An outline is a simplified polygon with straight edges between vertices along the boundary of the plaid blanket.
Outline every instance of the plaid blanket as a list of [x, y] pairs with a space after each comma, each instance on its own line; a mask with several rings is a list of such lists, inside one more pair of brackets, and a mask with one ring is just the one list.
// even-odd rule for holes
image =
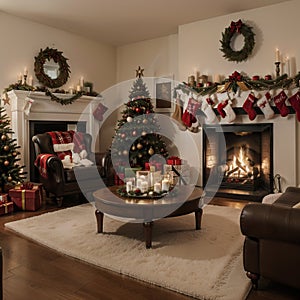
[[[86, 148], [84, 142], [84, 133], [78, 132], [72, 131], [74, 130], [71, 130], [67, 131], [56, 131], [46, 132], [51, 136], [53, 144], [65, 144], [74, 143], [74, 147], [73, 151], [76, 153], [80, 153], [82, 150], [86, 150]], [[56, 154], [62, 161], [66, 155], [70, 155], [70, 157], [72, 157], [72, 153], [71, 149], [66, 151], [56, 152]]]
[[34, 163], [34, 164], [38, 169], [41, 176], [45, 178], [48, 178], [47, 165], [47, 161], [50, 157], [54, 157], [54, 155], [52, 154], [39, 154], [36, 159]]

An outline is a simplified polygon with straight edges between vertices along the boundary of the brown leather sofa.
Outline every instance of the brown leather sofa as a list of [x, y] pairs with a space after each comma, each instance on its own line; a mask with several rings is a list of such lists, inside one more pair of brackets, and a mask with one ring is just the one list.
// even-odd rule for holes
[[92, 135], [85, 133], [83, 137], [87, 153], [87, 158], [95, 163], [94, 165], [87, 167], [79, 166], [81, 167], [75, 167], [71, 169], [64, 169], [62, 162], [56, 155], [53, 149], [53, 143], [50, 135], [46, 133], [34, 135], [32, 139], [35, 151], [35, 158], [40, 154], [47, 154], [45, 153], [54, 154], [47, 161], [47, 167], [48, 179], [39, 174], [39, 179], [45, 189], [47, 196], [54, 195], [60, 207], [62, 204], [63, 196], [82, 193], [87, 199], [92, 201], [92, 192], [106, 185], [111, 185], [111, 178], [109, 172], [110, 168], [110, 157], [105, 153], [98, 153], [96, 154], [91, 151]]
[[253, 204], [247, 204], [242, 211], [240, 218], [240, 225], [241, 231], [245, 238], [243, 253], [243, 258], [244, 268], [248, 277], [251, 279], [254, 288], [258, 288], [258, 281], [260, 276], [286, 285], [300, 289], [300, 209], [291, 207], [300, 202], [300, 188], [292, 187], [288, 187], [284, 193], [272, 204], [257, 203]]

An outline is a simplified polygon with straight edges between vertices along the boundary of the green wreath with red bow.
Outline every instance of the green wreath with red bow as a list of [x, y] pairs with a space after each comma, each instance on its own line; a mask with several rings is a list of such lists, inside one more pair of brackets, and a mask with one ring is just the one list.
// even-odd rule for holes
[[[245, 24], [240, 20], [236, 22], [232, 21], [230, 26], [225, 29], [225, 32], [222, 33], [221, 47], [220, 50], [224, 53], [223, 55], [227, 60], [239, 62], [247, 60], [248, 56], [251, 54], [255, 44], [254, 34], [251, 27]], [[244, 45], [242, 49], [238, 51], [233, 50], [231, 44], [233, 37], [237, 34], [242, 34], [244, 37]]]

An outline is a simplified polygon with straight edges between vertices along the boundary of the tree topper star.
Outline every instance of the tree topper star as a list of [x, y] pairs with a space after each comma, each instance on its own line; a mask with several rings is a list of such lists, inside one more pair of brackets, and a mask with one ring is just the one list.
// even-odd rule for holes
[[140, 77], [145, 76], [143, 75], [144, 69], [141, 69], [140, 65], [136, 71], [136, 77], [142, 78]]

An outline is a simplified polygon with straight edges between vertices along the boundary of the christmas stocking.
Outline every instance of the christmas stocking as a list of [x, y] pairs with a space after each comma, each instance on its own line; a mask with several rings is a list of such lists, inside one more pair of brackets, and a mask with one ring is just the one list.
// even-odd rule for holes
[[26, 116], [28, 116], [30, 112], [31, 107], [34, 101], [34, 100], [28, 97], [26, 97], [26, 103], [24, 107], [24, 112]]
[[222, 118], [225, 118], [226, 117], [226, 113], [224, 109], [226, 106], [227, 104], [228, 106], [228, 99], [223, 101], [222, 101], [218, 104], [217, 109]]
[[243, 108], [247, 113], [251, 121], [255, 119], [257, 114], [253, 106], [257, 100], [253, 93], [250, 93], [245, 101], [243, 105]]
[[207, 124], [213, 124], [217, 123], [218, 120], [214, 111], [212, 107], [212, 105], [215, 103], [210, 99], [212, 98], [208, 97], [202, 102], [202, 106], [201, 108], [205, 115], [206, 115], [205, 122]]
[[270, 119], [274, 117], [274, 112], [270, 105], [271, 96], [269, 92], [266, 92], [266, 93], [262, 98], [257, 101], [257, 104], [260, 109], [263, 113], [266, 119]]
[[178, 123], [179, 129], [181, 130], [185, 130], [187, 129], [185, 125], [183, 124], [182, 119], [182, 110], [183, 110], [181, 105], [181, 101], [177, 96], [176, 101], [175, 110], [172, 116], [172, 118], [176, 120]]
[[287, 101], [287, 96], [283, 89], [279, 94], [274, 97], [273, 100], [280, 113], [280, 114], [282, 117], [286, 117], [289, 113], [289, 110], [285, 103], [286, 99]]
[[93, 115], [96, 120], [101, 121], [103, 120], [103, 115], [107, 110], [108, 108], [101, 103], [99, 103], [95, 110], [94, 109]]
[[232, 107], [232, 101], [230, 100], [226, 100], [228, 101], [227, 105], [222, 109], [224, 110], [226, 115], [224, 119], [224, 121], [228, 122], [229, 123], [233, 122], [236, 118], [236, 115]]
[[296, 112], [296, 116], [298, 121], [300, 122], [300, 91], [298, 91], [298, 92], [289, 98], [289, 102], [290, 102], [293, 108]]
[[188, 105], [182, 117], [182, 120], [184, 124], [188, 127], [191, 127], [193, 122], [194, 123], [197, 122], [196, 115], [199, 108], [201, 104], [200, 102], [192, 98], [190, 98], [188, 102]]

